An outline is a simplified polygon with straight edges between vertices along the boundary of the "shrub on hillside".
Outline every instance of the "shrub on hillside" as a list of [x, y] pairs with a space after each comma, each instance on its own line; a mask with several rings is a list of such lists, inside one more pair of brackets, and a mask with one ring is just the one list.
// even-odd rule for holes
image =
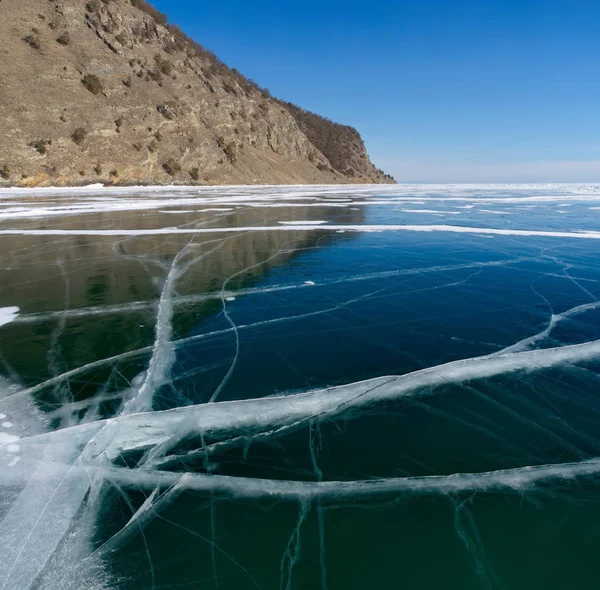
[[103, 86], [100, 80], [96, 75], [92, 74], [88, 74], [83, 77], [81, 81], [88, 91], [97, 96], [103, 90]]
[[10, 175], [11, 171], [9, 165], [5, 163], [1, 163], [3, 164], [0, 164], [0, 177], [6, 180], [10, 179]]
[[24, 37], [23, 38], [23, 42], [24, 41], [31, 47], [36, 50], [40, 50], [41, 48], [41, 43], [39, 38], [37, 34], [33, 33]]
[[235, 149], [235, 145], [233, 142], [229, 142], [223, 150], [228, 160], [231, 164], [235, 163], [237, 158], [236, 155]]
[[100, 8], [100, 2], [97, 0], [90, 0], [86, 3], [85, 7], [87, 11], [91, 13], [95, 13], [99, 12]]
[[70, 43], [70, 37], [69, 32], [65, 31], [58, 37], [57, 37], [56, 41], [60, 44], [64, 46], [68, 46]]
[[38, 139], [31, 141], [28, 145], [36, 150], [39, 154], [44, 155], [47, 153], [47, 146], [52, 144], [52, 141], [48, 139]]
[[74, 130], [74, 131], [71, 136], [72, 141], [78, 145], [80, 145], [83, 143], [87, 136], [87, 132], [83, 127], [79, 127]]
[[155, 62], [158, 69], [161, 73], [165, 75], [170, 76], [172, 73], [173, 68], [171, 62], [164, 59], [158, 52], [154, 57]]
[[122, 46], [126, 46], [127, 44], [127, 37], [123, 31], [115, 36], [116, 41], [118, 41]]
[[161, 88], [163, 85], [163, 79], [162, 74], [159, 68], [157, 67], [153, 70], [149, 70], [147, 73], [146, 77], [146, 81], [154, 80]]
[[176, 105], [172, 100], [162, 105], [158, 105], [156, 108], [159, 113], [168, 120], [174, 119], [176, 115]]
[[168, 161], [163, 164], [163, 168], [167, 174], [174, 177], [177, 173], [181, 172], [181, 166], [175, 160], [172, 156]]

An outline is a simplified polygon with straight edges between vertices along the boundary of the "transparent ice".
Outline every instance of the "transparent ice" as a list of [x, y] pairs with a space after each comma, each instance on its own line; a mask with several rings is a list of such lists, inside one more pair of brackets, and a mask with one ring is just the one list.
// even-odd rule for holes
[[[180, 587], [261, 588], [436, 587], [445, 576], [460, 588], [519, 588], [542, 574], [532, 557], [531, 572], [518, 579], [519, 563], [506, 555], [514, 536], [502, 524], [522, 519], [524, 530], [533, 530], [537, 512], [545, 514], [551, 551], [562, 552], [569, 539], [561, 534], [561, 512], [578, 524], [584, 564], [578, 588], [593, 578], [585, 552], [594, 548], [594, 534], [580, 514], [600, 515], [595, 494], [600, 473], [600, 242], [600, 185], [401, 185], [392, 186], [18, 189], [0, 191], [0, 239], [2, 246], [0, 333], [0, 589]], [[452, 565], [418, 569], [421, 528], [432, 531], [437, 554], [458, 555]], [[396, 545], [400, 566], [377, 544]], [[385, 537], [386, 520], [396, 526], [396, 536]], [[183, 551], [187, 545], [206, 551], [202, 557]], [[563, 587], [558, 574], [543, 587]], [[352, 542], [363, 549], [346, 560]], [[576, 567], [565, 551], [562, 568]], [[373, 533], [364, 513], [379, 523]]]

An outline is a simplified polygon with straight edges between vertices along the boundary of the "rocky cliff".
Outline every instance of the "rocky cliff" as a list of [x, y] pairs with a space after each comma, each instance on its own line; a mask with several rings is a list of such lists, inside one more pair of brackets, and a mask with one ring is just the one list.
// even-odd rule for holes
[[371, 164], [360, 136], [354, 129], [334, 123], [274, 98], [265, 90], [219, 61], [215, 56], [180, 31], [143, 0], [0, 0], [0, 184], [27, 186], [87, 184], [91, 182], [129, 184], [377, 183], [394, 181]]

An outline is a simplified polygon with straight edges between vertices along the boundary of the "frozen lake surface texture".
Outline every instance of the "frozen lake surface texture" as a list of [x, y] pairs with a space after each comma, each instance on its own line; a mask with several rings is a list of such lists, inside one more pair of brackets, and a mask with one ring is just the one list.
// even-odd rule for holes
[[0, 192], [0, 590], [50, 589], [369, 590], [596, 588], [600, 580], [600, 185], [402, 185], [379, 187], [279, 187], [15, 189]]

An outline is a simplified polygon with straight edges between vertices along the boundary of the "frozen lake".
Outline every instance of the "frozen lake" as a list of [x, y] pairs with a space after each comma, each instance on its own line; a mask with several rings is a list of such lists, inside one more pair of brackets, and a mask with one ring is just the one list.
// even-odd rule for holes
[[113, 589], [166, 588], [325, 590], [590, 588], [598, 585], [600, 454], [600, 185], [448, 185], [41, 189], [0, 191], [0, 589]]

